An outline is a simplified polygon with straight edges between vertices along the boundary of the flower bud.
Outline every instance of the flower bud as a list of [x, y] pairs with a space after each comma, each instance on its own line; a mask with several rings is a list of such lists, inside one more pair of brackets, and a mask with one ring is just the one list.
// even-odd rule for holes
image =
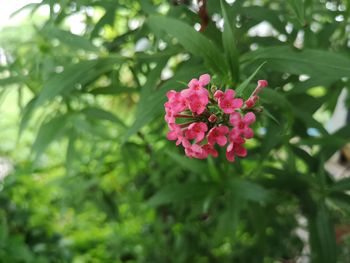
[[265, 80], [260, 80], [259, 79], [258, 84], [252, 95], [253, 96], [259, 95], [258, 94], [263, 88], [268, 86], [268, 82]]
[[212, 85], [211, 90], [211, 91], [213, 94], [217, 91], [217, 87], [214, 85]]
[[255, 105], [258, 100], [258, 96], [253, 96], [249, 98], [245, 103], [247, 108], [251, 108]]
[[268, 86], [268, 82], [265, 80], [259, 80], [258, 83], [259, 86], [263, 88], [263, 87], [267, 87]]
[[208, 119], [210, 121], [208, 122], [215, 123], [217, 119], [217, 116], [214, 114], [211, 114]]

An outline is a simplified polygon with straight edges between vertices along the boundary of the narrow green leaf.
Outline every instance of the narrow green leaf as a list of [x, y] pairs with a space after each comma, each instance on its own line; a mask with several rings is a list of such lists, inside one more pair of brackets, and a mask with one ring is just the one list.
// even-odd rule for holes
[[224, 30], [222, 36], [223, 45], [225, 50], [226, 56], [225, 56], [227, 61], [230, 68], [231, 76], [231, 78], [234, 83], [238, 81], [239, 79], [239, 54], [236, 45], [236, 40], [235, 40], [233, 28], [232, 29], [231, 22], [235, 19], [230, 19], [227, 13], [225, 5], [223, 1], [224, 0], [220, 0], [222, 12], [224, 20]]
[[32, 150], [35, 154], [37, 159], [46, 149], [50, 144], [52, 142], [60, 135], [62, 134], [64, 130], [69, 119], [70, 118], [66, 115], [60, 115], [56, 117], [41, 125], [37, 134], [36, 138], [32, 147]]
[[20, 137], [27, 126], [29, 122], [34, 111], [37, 99], [35, 96], [34, 98], [29, 101], [26, 105], [21, 113], [21, 118], [19, 126], [18, 137], [19, 139]]
[[125, 123], [122, 120], [112, 113], [99, 108], [91, 107], [90, 107], [82, 110], [81, 112], [90, 118], [92, 118], [102, 120], [107, 120], [114, 123], [119, 125], [123, 127], [126, 127]]
[[20, 84], [24, 82], [25, 80], [25, 78], [21, 76], [11, 76], [9, 77], [0, 79], [0, 88], [3, 87], [10, 85], [16, 84]]
[[[266, 21], [270, 23], [275, 29], [281, 33], [286, 34], [287, 34], [286, 30], [285, 29], [285, 23], [286, 22], [282, 21], [279, 11], [280, 10], [273, 10], [270, 8], [262, 6], [246, 6], [242, 8], [241, 9], [241, 14], [248, 17], [255, 22], [253, 24], [253, 22], [249, 24], [251, 27], [256, 25], [262, 22], [262, 21]], [[244, 23], [243, 27], [247, 26]]]
[[236, 197], [237, 196], [238, 196], [243, 199], [258, 202], [266, 202], [270, 200], [272, 196], [270, 192], [259, 185], [252, 182], [247, 181], [239, 179], [234, 179], [230, 180], [230, 188]]
[[350, 191], [350, 178], [345, 178], [343, 179], [338, 181], [333, 184], [330, 189], [332, 191], [339, 191], [341, 192], [346, 191]]
[[281, 126], [280, 122], [278, 121], [276, 117], [274, 117], [265, 107], [263, 113], [264, 114], [278, 125]]
[[333, 53], [329, 51], [309, 49], [299, 50], [284, 46], [260, 48], [255, 51], [249, 52], [241, 56], [240, 62], [247, 65], [261, 63], [261, 61], [268, 61], [268, 68], [280, 72], [300, 75], [301, 74], [306, 74], [312, 77], [321, 77], [336, 80], [350, 75], [350, 59], [346, 56], [339, 53]]
[[71, 48], [84, 50], [88, 51], [97, 52], [99, 51], [99, 48], [93, 45], [90, 41], [90, 40], [78, 35], [72, 34], [71, 32], [63, 30], [53, 26], [48, 26], [43, 29], [42, 32], [47, 38], [52, 39], [57, 39], [57, 40]]
[[193, 159], [191, 159], [185, 156], [182, 156], [176, 153], [168, 151], [169, 152], [166, 152], [169, 157], [174, 160], [177, 164], [185, 169], [190, 171], [196, 174], [205, 175], [206, 175], [209, 173], [207, 165], [199, 160]]
[[94, 27], [94, 28], [91, 33], [91, 39], [92, 39], [98, 36], [99, 31], [106, 25], [112, 25], [114, 21], [115, 17], [115, 14], [118, 3], [114, 2], [113, 2], [108, 3], [107, 1], [108, 6], [106, 7], [106, 11], [105, 13], [96, 24]]
[[266, 63], [267, 62], [263, 62], [247, 79], [242, 83], [240, 84], [236, 90], [237, 96], [243, 96], [244, 89], [245, 90], [248, 86], [249, 84], [255, 76], [259, 71]]
[[111, 86], [99, 88], [96, 88], [89, 91], [88, 92], [94, 95], [119, 95], [125, 93], [127, 94], [132, 93], [139, 92], [139, 90], [135, 88], [123, 87], [117, 87], [113, 85], [111, 85]]
[[193, 200], [194, 199], [201, 199], [209, 195], [215, 188], [214, 184], [204, 183], [187, 183], [189, 184], [179, 185], [178, 184], [164, 187], [146, 202], [151, 206], [157, 206], [170, 203], [179, 203], [189, 199]]
[[65, 66], [64, 71], [60, 73], [55, 74], [45, 82], [43, 90], [40, 93], [36, 101], [35, 107], [40, 106], [47, 101], [51, 100], [57, 96], [69, 92], [77, 87], [77, 85], [85, 86], [95, 80], [103, 74], [111, 71], [117, 62], [118, 64], [123, 60], [120, 58], [113, 57], [109, 58], [103, 58], [91, 60], [82, 61], [72, 65]]
[[330, 222], [329, 214], [324, 204], [318, 206], [316, 218], [312, 218], [309, 223], [310, 236], [311, 246], [311, 251], [313, 262], [322, 263], [336, 263], [337, 253], [336, 241], [335, 236], [334, 226]]
[[140, 99], [140, 103], [137, 111], [136, 118], [134, 122], [123, 137], [123, 141], [124, 143], [141, 128], [152, 120], [157, 116], [164, 113], [164, 104], [166, 100], [166, 92], [172, 89], [177, 90], [181, 87], [178, 83], [178, 81], [182, 81], [187, 82], [194, 76], [198, 75], [205, 72], [203, 65], [194, 65], [191, 63], [186, 63], [180, 67], [172, 78], [164, 83], [157, 91], [154, 91], [149, 94], [147, 94]]
[[305, 24], [305, 16], [304, 5], [304, 1], [302, 0], [287, 0], [288, 3], [292, 9], [297, 19], [301, 26], [304, 26]]
[[150, 16], [148, 22], [150, 27], [156, 29], [155, 32], [160, 30], [165, 32], [176, 38], [179, 42], [186, 50], [194, 55], [204, 59], [206, 65], [221, 78], [227, 79], [228, 67], [226, 62], [219, 48], [209, 39], [200, 33], [196, 31], [193, 27], [179, 20], [172, 18], [161, 16]]

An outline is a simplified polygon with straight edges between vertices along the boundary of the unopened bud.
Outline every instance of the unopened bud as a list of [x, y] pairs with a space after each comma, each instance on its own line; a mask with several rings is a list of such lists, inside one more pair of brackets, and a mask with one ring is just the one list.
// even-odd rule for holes
[[217, 87], [214, 85], [211, 86], [211, 91], [213, 94], [217, 91]]
[[210, 121], [208, 122], [215, 123], [217, 119], [217, 116], [214, 114], [211, 114], [208, 119]]
[[253, 96], [259, 95], [258, 94], [263, 88], [268, 86], [268, 82], [265, 80], [259, 80], [258, 83], [258, 85], [254, 91], [252, 95]]
[[267, 87], [268, 86], [268, 82], [265, 80], [259, 80], [258, 83], [258, 85], [262, 87], [263, 89], [263, 87]]
[[251, 108], [255, 105], [258, 100], [258, 96], [253, 96], [249, 98], [245, 103], [247, 108]]

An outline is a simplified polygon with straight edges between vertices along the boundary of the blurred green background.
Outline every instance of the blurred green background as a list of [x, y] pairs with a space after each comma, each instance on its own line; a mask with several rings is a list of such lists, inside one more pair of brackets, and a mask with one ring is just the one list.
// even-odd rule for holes
[[[329, 123], [341, 92], [350, 89], [350, 1], [346, 0], [235, 0], [226, 1], [212, 0], [77, 0], [9, 1], [1, 1], [0, 63], [0, 263], [29, 262], [37, 263], [52, 262], [204, 262], [280, 262], [317, 263], [350, 262], [350, 179], [342, 176], [337, 179], [325, 169], [325, 163], [350, 140], [350, 126], [346, 125], [330, 134], [331, 126], [342, 126], [337, 123]], [[218, 159], [197, 160], [186, 158], [182, 150], [166, 139], [167, 126], [164, 121], [165, 93], [171, 89], [182, 90], [188, 81], [204, 73], [213, 75], [212, 83], [221, 88], [248, 84], [243, 96], [248, 97], [258, 79], [268, 79], [270, 86], [262, 92], [261, 103], [265, 110], [257, 115], [258, 122], [254, 126], [255, 138], [248, 143], [249, 156], [232, 164], [227, 162], [222, 151]], [[8, 14], [20, 8], [10, 19]], [[264, 66], [256, 71], [264, 61]]]

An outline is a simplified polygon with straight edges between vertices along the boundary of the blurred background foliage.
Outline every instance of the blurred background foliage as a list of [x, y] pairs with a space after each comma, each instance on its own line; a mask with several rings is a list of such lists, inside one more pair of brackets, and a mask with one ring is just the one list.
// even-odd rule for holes
[[[321, 263], [350, 262], [350, 239], [336, 234], [350, 226], [350, 180], [345, 178], [337, 181], [324, 169], [324, 163], [350, 139], [350, 126], [345, 126], [331, 135], [325, 128], [342, 90], [349, 89], [350, 61], [350, 2], [345, 0], [268, 0], [205, 1], [177, 0], [57, 0], [45, 0], [24, 6], [16, 15], [26, 14], [24, 21], [18, 26], [2, 28], [0, 35], [1, 155], [11, 160], [14, 168], [1, 184], [0, 199], [0, 262], [313, 262]], [[188, 159], [174, 144], [165, 138], [167, 128], [163, 120], [165, 93], [171, 89], [182, 89], [187, 81], [204, 73], [213, 75], [213, 83], [219, 87], [236, 87], [245, 82], [244, 97], [248, 96], [258, 79], [267, 79], [271, 86], [262, 93], [263, 112], [259, 113], [255, 139], [249, 142], [249, 156], [230, 165], [224, 158], [201, 160]], [[253, 74], [264, 61], [263, 67]], [[244, 81], [251, 76], [250, 83]]]

